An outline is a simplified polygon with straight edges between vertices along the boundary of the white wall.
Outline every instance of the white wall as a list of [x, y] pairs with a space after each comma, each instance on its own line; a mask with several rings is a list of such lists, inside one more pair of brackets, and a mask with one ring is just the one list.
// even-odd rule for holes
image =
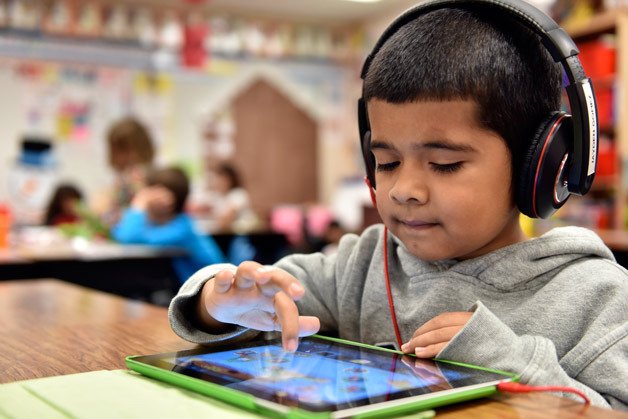
[[[332, 196], [338, 177], [357, 171], [350, 152], [353, 140], [357, 141], [357, 135], [348, 134], [346, 126], [354, 123], [353, 94], [347, 90], [347, 80], [352, 78], [351, 70], [328, 62], [265, 62], [245, 61], [229, 63], [215, 63], [216, 68], [221, 65], [230, 69], [219, 74], [184, 71], [177, 71], [159, 76], [156, 87], [150, 90], [144, 73], [128, 69], [107, 69], [85, 66], [33, 63], [35, 74], [25, 75], [22, 61], [0, 60], [0, 105], [3, 111], [0, 115], [0, 130], [2, 145], [0, 172], [0, 201], [8, 200], [6, 184], [19, 151], [20, 138], [25, 134], [38, 133], [55, 138], [55, 151], [59, 164], [57, 172], [60, 179], [69, 180], [79, 185], [91, 201], [101, 191], [110, 185], [112, 176], [106, 162], [105, 136], [109, 123], [130, 111], [148, 124], [159, 146], [158, 163], [182, 163], [199, 171], [201, 151], [200, 121], [211, 111], [224, 106], [225, 93], [245, 87], [242, 82], [246, 74], [259, 73], [270, 79], [289, 97], [320, 123], [319, 151], [321, 180], [319, 194], [325, 202]], [[83, 138], [63, 138], [59, 122], [63, 104], [72, 101], [88, 105], [86, 130]], [[90, 81], [74, 79], [73, 73], [92, 75]], [[348, 159], [349, 163], [338, 164], [339, 159]]]

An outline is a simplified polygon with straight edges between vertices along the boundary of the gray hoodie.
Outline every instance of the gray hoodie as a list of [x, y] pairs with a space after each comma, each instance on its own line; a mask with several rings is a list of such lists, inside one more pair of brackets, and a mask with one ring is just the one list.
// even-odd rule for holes
[[[572, 386], [584, 391], [595, 405], [624, 409], [628, 409], [628, 272], [615, 262], [611, 252], [594, 232], [576, 227], [556, 228], [541, 237], [502, 248], [480, 257], [463, 261], [452, 260], [428, 262], [417, 259], [392, 234], [388, 236], [389, 272], [396, 314], [402, 338], [405, 343], [421, 325], [443, 312], [474, 311], [471, 319], [437, 356], [441, 358], [519, 373], [521, 382], [536, 385]], [[341, 240], [337, 254], [329, 256], [318, 254], [288, 256], [274, 265], [295, 276], [306, 287], [306, 294], [298, 304], [300, 314], [319, 316], [323, 330], [338, 332], [340, 338], [372, 344], [395, 342], [383, 271], [383, 225], [369, 227], [361, 236], [347, 235]], [[170, 305], [170, 322], [175, 332], [184, 339], [203, 344], [249, 339], [258, 332], [239, 327], [223, 335], [210, 335], [195, 327], [190, 314], [202, 285], [219, 270], [231, 265], [211, 265], [197, 272], [183, 286]]]

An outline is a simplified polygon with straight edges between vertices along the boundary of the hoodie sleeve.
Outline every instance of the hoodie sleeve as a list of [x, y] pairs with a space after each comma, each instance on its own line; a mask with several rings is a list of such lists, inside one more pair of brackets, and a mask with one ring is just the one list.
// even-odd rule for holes
[[[553, 341], [544, 337], [527, 335], [518, 336], [486, 307], [478, 301], [473, 308], [474, 314], [464, 327], [437, 356], [437, 358], [463, 362], [490, 367], [518, 374], [522, 383], [533, 385], [553, 385], [574, 387], [584, 392], [594, 405], [627, 410], [628, 389], [625, 385], [628, 381], [628, 322], [621, 325], [606, 336], [604, 342], [599, 342], [595, 351], [597, 356], [583, 368], [571, 377], [562, 366], [564, 360], [558, 361]], [[566, 392], [563, 396], [573, 398], [578, 397]], [[590, 360], [592, 353], [580, 355]]]
[[207, 281], [211, 280], [218, 272], [224, 269], [229, 269], [236, 270], [235, 266], [228, 264], [214, 264], [206, 267], [198, 271], [187, 280], [170, 303], [168, 315], [170, 324], [174, 332], [183, 339], [195, 343], [206, 345], [219, 344], [227, 341], [234, 342], [249, 340], [258, 335], [258, 331], [238, 326], [234, 326], [233, 330], [218, 335], [205, 332], [194, 320], [196, 316], [195, 312], [201, 290]]

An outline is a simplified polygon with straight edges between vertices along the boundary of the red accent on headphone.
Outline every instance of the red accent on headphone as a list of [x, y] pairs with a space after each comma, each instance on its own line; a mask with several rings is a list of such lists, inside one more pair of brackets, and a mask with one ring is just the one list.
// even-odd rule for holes
[[369, 178], [368, 180], [368, 176], [366, 176], [365, 175], [364, 180], [369, 190], [371, 200], [375, 208], [377, 205], [375, 193], [374, 189], [371, 184]]
[[565, 116], [563, 115], [556, 120], [552, 126], [550, 131], [544, 140], [543, 147], [541, 151], [541, 155], [539, 158], [536, 169], [532, 195], [532, 203], [531, 208], [534, 216], [537, 217], [539, 216], [536, 208], [536, 193], [540, 171], [548, 146], [550, 142], [549, 139], [553, 137], [554, 133], [561, 123]]

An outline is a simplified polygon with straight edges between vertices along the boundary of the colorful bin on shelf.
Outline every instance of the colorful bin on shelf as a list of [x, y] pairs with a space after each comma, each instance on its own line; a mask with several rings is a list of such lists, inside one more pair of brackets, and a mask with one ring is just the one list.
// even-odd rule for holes
[[616, 67], [616, 48], [612, 39], [608, 37], [599, 37], [601, 38], [577, 44], [580, 51], [579, 57], [586, 73], [592, 81], [595, 93], [598, 110], [598, 119], [599, 125], [602, 130], [610, 130], [614, 122], [614, 91]]

